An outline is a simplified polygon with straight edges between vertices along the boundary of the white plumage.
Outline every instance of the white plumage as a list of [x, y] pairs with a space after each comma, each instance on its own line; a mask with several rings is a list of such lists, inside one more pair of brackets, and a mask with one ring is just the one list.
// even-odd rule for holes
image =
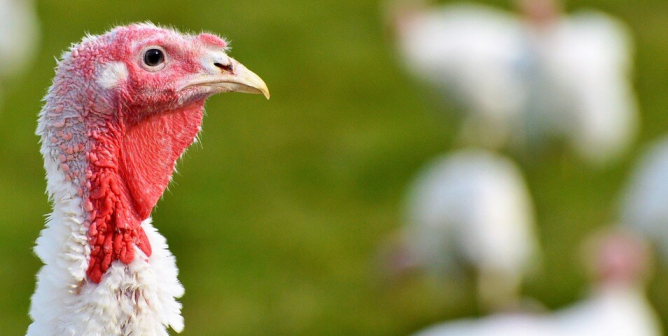
[[[583, 11], [560, 21], [549, 33], [541, 38], [541, 59], [545, 62], [543, 70], [554, 82], [552, 87], [546, 86], [542, 93], [543, 101], [553, 105], [545, 111], [552, 116], [557, 134], [564, 136], [578, 154], [592, 163], [601, 164], [617, 158], [626, 151], [635, 138], [639, 124], [636, 98], [629, 77], [632, 70], [632, 60], [633, 46], [629, 31], [623, 23], [601, 13]], [[541, 110], [540, 106], [528, 108], [528, 112]], [[554, 90], [563, 93], [555, 96]], [[540, 104], [542, 100], [538, 100], [533, 104]]]
[[461, 271], [460, 266], [468, 265], [478, 272], [480, 299], [486, 308], [498, 308], [516, 304], [521, 279], [537, 260], [539, 248], [534, 226], [534, 209], [529, 193], [519, 169], [509, 160], [484, 151], [468, 150], [436, 158], [421, 172], [410, 188], [407, 201], [407, 225], [403, 232], [409, 260], [418, 265], [445, 274]]
[[[139, 248], [135, 247], [136, 259], [128, 265], [114, 263], [108, 273], [99, 284], [87, 281], [86, 272], [89, 262], [90, 248], [82, 203], [83, 199], [78, 195], [76, 186], [66, 179], [66, 174], [59, 168], [61, 164], [53, 154], [55, 146], [50, 141], [42, 141], [41, 149], [47, 180], [47, 191], [53, 203], [53, 211], [49, 216], [45, 227], [41, 232], [34, 250], [37, 255], [45, 264], [37, 275], [37, 288], [32, 297], [30, 315], [34, 322], [30, 325], [26, 336], [63, 335], [73, 336], [114, 335], [130, 336], [121, 330], [141, 331], [139, 335], [169, 336], [164, 326], [170, 326], [179, 333], [183, 328], [183, 318], [180, 313], [181, 305], [176, 299], [183, 295], [184, 289], [177, 278], [178, 272], [173, 255], [169, 251], [165, 238], [158, 233], [152, 225], [150, 217], [141, 224], [153, 248], [153, 254], [148, 258]], [[43, 135], [47, 122], [46, 109], [41, 112], [37, 133]], [[76, 111], [65, 111], [65, 117], [77, 118]], [[67, 325], [59, 319], [63, 316], [69, 316]]]
[[664, 138], [654, 142], [646, 149], [636, 165], [620, 198], [620, 222], [628, 227], [650, 239], [657, 244], [665, 260], [668, 260], [668, 138]]
[[0, 0], [0, 82], [13, 79], [18, 74], [25, 71], [30, 62], [34, 59], [39, 37], [39, 23], [33, 1], [27, 0]]
[[398, 46], [406, 68], [417, 77], [431, 84], [465, 111], [463, 141], [497, 148], [505, 146], [522, 151], [535, 151], [540, 149], [548, 139], [556, 137], [566, 139], [578, 154], [592, 163], [601, 164], [618, 157], [634, 139], [638, 122], [636, 101], [628, 77], [632, 67], [632, 42], [626, 26], [614, 18], [597, 12], [585, 11], [563, 18], [557, 16], [551, 21], [539, 24], [515, 15], [481, 5], [456, 4], [435, 8], [417, 10], [398, 15]]
[[647, 256], [642, 256], [635, 241], [626, 241], [628, 237], [617, 236], [608, 241], [607, 246], [599, 252], [596, 271], [597, 283], [585, 299], [571, 306], [553, 313], [537, 314], [501, 314], [479, 319], [470, 319], [443, 323], [418, 332], [413, 336], [594, 336], [661, 336], [662, 332], [657, 316], [644, 294], [643, 273], [646, 269], [647, 260], [638, 260]]
[[477, 320], [467, 320], [443, 323], [418, 332], [413, 336], [569, 336], [658, 336], [662, 335], [656, 315], [643, 293], [633, 288], [603, 288], [594, 290], [586, 299], [574, 305], [553, 314], [539, 315], [518, 314], [514, 315], [497, 315]]
[[404, 60], [404, 65], [412, 74], [434, 86], [439, 92], [444, 93], [466, 111], [465, 127], [472, 127], [476, 137], [483, 132], [488, 135], [483, 139], [475, 138], [491, 146], [495, 147], [506, 141], [511, 124], [518, 116], [526, 91], [516, 69], [523, 57], [522, 26], [517, 18], [494, 9], [480, 5], [466, 4], [457, 4], [410, 13], [405, 17], [399, 17], [398, 40], [399, 51]]

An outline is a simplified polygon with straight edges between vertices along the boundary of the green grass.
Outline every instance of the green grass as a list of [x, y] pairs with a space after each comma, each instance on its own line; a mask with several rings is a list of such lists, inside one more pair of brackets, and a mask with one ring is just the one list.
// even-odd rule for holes
[[[30, 73], [9, 85], [0, 116], [0, 320], [2, 335], [22, 335], [30, 322], [27, 313], [39, 261], [30, 251], [49, 210], [34, 128], [41, 98], [53, 75], [54, 58], [86, 32], [100, 33], [116, 24], [147, 20], [191, 31], [210, 30], [232, 39], [233, 56], [264, 78], [273, 93], [270, 102], [255, 96], [235, 94], [216, 96], [208, 103], [202, 145], [191, 149], [179, 166], [179, 173], [154, 212], [154, 223], [167, 238], [178, 261], [186, 291], [183, 301], [187, 335], [403, 335], [433, 322], [474, 313], [470, 289], [455, 285], [449, 290], [428, 279], [416, 279], [400, 287], [382, 288], [372, 267], [372, 255], [383, 237], [401, 224], [401, 198], [411, 176], [430, 157], [453, 148], [451, 138], [455, 130], [451, 120], [436, 117], [427, 95], [400, 70], [383, 30], [380, 2], [352, 0], [301, 1], [295, 0], [197, 1], [106, 1], [41, 1], [42, 45]], [[570, 1], [569, 10], [594, 5], [626, 20], [637, 35], [637, 87], [643, 114], [643, 133], [630, 158], [605, 170], [593, 170], [568, 152], [557, 151], [523, 167], [535, 199], [545, 257], [545, 272], [528, 282], [525, 292], [555, 309], [579, 298], [586, 284], [575, 255], [582, 240], [591, 231], [614, 220], [616, 196], [641, 145], [665, 132], [668, 121], [668, 4], [660, 0]], [[660, 269], [650, 291], [651, 299], [668, 322], [668, 271]]]

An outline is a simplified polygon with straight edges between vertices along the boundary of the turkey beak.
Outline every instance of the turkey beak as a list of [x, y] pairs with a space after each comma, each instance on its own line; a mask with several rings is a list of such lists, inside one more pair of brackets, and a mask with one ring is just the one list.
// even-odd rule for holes
[[263, 94], [267, 100], [270, 98], [269, 89], [263, 80], [253, 72], [248, 69], [242, 64], [231, 58], [229, 58], [227, 64], [215, 63], [215, 66], [221, 70], [220, 76], [217, 76], [219, 81], [213, 86], [220, 87], [223, 91], [232, 92], [237, 92], [257, 94]]
[[269, 100], [270, 94], [266, 84], [260, 77], [248, 69], [242, 64], [233, 59], [221, 54], [216, 54], [206, 60], [205, 65], [206, 73], [199, 76], [188, 82], [181, 90], [191, 87], [208, 87], [211, 93], [233, 92], [237, 92], [257, 94], [262, 94]]

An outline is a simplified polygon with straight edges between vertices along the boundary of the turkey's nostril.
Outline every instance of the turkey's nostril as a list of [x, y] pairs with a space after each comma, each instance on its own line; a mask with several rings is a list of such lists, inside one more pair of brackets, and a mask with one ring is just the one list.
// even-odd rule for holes
[[233, 72], [234, 68], [232, 64], [233, 63], [225, 64], [227, 65], [220, 63], [217, 62], [213, 64], [222, 70], [226, 71]]

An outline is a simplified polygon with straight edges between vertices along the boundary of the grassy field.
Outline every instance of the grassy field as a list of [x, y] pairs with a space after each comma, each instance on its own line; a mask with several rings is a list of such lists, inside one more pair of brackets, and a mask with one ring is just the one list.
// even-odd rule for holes
[[[154, 212], [154, 221], [176, 255], [186, 293], [183, 299], [187, 335], [404, 335], [435, 321], [474, 314], [471, 290], [445, 290], [430, 280], [419, 278], [398, 287], [383, 288], [372, 268], [372, 256], [383, 236], [401, 224], [401, 199], [413, 173], [433, 155], [452, 149], [453, 124], [435, 115], [425, 93], [401, 71], [383, 31], [380, 1], [351, 0], [302, 0], [188, 1], [105, 1], [61, 0], [39, 2], [43, 38], [31, 72], [9, 84], [0, 114], [0, 335], [22, 335], [30, 322], [27, 314], [35, 276], [41, 262], [30, 251], [49, 211], [35, 128], [41, 99], [53, 75], [54, 57], [86, 32], [100, 33], [117, 24], [147, 20], [191, 31], [207, 30], [218, 33], [232, 40], [232, 55], [264, 78], [273, 93], [270, 102], [251, 95], [230, 94], [215, 97], [208, 102], [202, 145], [191, 149], [181, 163], [175, 181]], [[581, 297], [587, 285], [575, 257], [580, 242], [589, 232], [614, 220], [614, 204], [639, 147], [668, 130], [668, 4], [663, 0], [570, 0], [568, 10], [594, 6], [623, 18], [632, 27], [637, 40], [637, 73], [635, 80], [642, 109], [643, 131], [629, 158], [604, 170], [591, 169], [569, 152], [557, 150], [532, 163], [523, 165], [537, 208], [545, 261], [544, 272], [529, 281], [525, 293], [556, 309]], [[668, 323], [668, 271], [660, 268], [649, 292], [653, 302]], [[489, 1], [507, 7], [507, 1]]]

